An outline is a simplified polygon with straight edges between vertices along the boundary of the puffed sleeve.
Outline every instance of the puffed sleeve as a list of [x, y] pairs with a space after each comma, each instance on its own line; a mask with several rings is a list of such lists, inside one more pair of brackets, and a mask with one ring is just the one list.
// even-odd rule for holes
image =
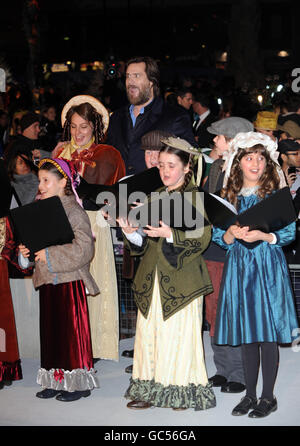
[[227, 250], [231, 248], [235, 243], [234, 241], [232, 244], [228, 244], [225, 242], [223, 237], [226, 231], [216, 227], [213, 227], [212, 241], [214, 242], [222, 248]]
[[295, 239], [296, 235], [296, 223], [294, 222], [279, 230], [274, 232], [276, 236], [277, 240], [274, 246], [279, 246], [281, 247], [289, 244]]
[[53, 273], [63, 273], [75, 271], [81, 268], [87, 264], [92, 260], [94, 253], [94, 241], [88, 216], [84, 210], [73, 208], [68, 216], [70, 223], [74, 233], [74, 238], [71, 243], [53, 246], [46, 248], [46, 257], [49, 271]]

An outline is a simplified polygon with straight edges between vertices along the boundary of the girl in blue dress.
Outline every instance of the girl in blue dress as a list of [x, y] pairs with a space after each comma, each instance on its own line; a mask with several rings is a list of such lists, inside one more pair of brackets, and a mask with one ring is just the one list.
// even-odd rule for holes
[[[298, 325], [288, 267], [281, 247], [293, 242], [295, 235], [295, 222], [274, 233], [267, 233], [257, 230], [249, 231], [249, 227], [230, 226], [226, 231], [217, 228], [213, 229], [213, 241], [228, 251], [226, 259], [221, 286], [217, 315], [215, 339], [215, 344], [242, 345], [242, 351], [246, 385], [246, 394], [239, 404], [232, 411], [232, 415], [245, 415], [252, 409], [248, 416], [252, 418], [265, 417], [277, 409], [277, 402], [273, 393], [278, 367], [279, 358], [278, 343], [291, 343], [293, 339], [293, 331]], [[281, 187], [285, 186], [283, 174], [277, 162], [277, 144], [268, 136], [253, 132], [239, 134], [232, 140], [229, 153], [225, 156], [225, 175], [221, 195], [234, 205], [240, 214]], [[261, 398], [257, 401], [256, 390], [260, 359], [261, 354], [263, 385]]]

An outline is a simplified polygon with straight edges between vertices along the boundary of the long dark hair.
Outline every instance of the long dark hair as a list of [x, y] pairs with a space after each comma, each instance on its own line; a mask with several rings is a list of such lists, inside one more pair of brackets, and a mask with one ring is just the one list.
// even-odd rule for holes
[[100, 144], [104, 137], [104, 126], [103, 122], [102, 117], [90, 103], [86, 102], [70, 108], [67, 113], [62, 136], [62, 141], [71, 141], [71, 131], [70, 129], [72, 116], [76, 113], [80, 116], [85, 120], [92, 123], [93, 127], [93, 133], [95, 140], [95, 144]]
[[7, 165], [7, 172], [10, 179], [12, 181], [16, 172], [15, 173], [17, 160], [18, 157], [22, 158], [25, 163], [30, 169], [31, 173], [37, 174], [38, 170], [38, 169], [31, 160], [29, 160], [25, 154], [16, 152], [17, 153], [8, 160]]
[[184, 183], [183, 184], [177, 191], [182, 192], [184, 191], [191, 180], [191, 179], [193, 175], [193, 156], [192, 156], [188, 153], [182, 150], [171, 147], [167, 145], [163, 145], [165, 146], [160, 150], [160, 153], [168, 153], [176, 155], [180, 160], [183, 164], [184, 167], [189, 166], [189, 170], [185, 175]]
[[241, 159], [245, 156], [252, 153], [260, 153], [266, 160], [266, 167], [259, 181], [259, 188], [257, 193], [259, 197], [263, 199], [266, 195], [279, 188], [280, 180], [274, 163], [271, 159], [268, 151], [262, 144], [257, 144], [252, 147], [239, 150], [233, 161], [226, 188], [221, 189], [221, 197], [226, 197], [230, 203], [236, 206], [238, 194], [242, 188], [244, 179], [240, 164]]

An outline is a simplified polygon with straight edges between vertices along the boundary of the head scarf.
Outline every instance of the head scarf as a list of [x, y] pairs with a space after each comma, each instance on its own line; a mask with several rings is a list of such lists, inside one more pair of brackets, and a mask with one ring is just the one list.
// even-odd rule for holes
[[70, 178], [72, 189], [77, 201], [80, 205], [82, 208], [82, 202], [79, 197], [76, 191], [76, 189], [80, 183], [80, 177], [76, 169], [75, 168], [73, 163], [68, 160], [61, 158], [43, 158], [40, 162], [38, 167], [41, 168], [44, 163], [48, 162], [54, 165], [57, 169], [63, 176], [66, 179]]

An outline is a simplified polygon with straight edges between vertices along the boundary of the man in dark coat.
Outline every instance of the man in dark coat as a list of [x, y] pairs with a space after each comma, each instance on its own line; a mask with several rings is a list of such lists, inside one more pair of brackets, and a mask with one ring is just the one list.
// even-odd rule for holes
[[217, 117], [212, 114], [210, 108], [210, 103], [211, 101], [209, 95], [203, 93], [197, 90], [194, 95], [193, 106], [192, 104], [193, 109], [196, 114], [197, 118], [193, 124], [193, 129], [196, 140], [200, 148], [206, 148], [210, 147], [213, 143], [213, 136], [206, 130], [213, 122], [217, 121]]
[[128, 61], [126, 71], [126, 90], [128, 99], [130, 104], [120, 108], [112, 114], [108, 130], [106, 143], [112, 145], [119, 150], [125, 162], [127, 175], [136, 174], [146, 169], [144, 153], [141, 149], [141, 139], [144, 134], [153, 130], [163, 130], [182, 138], [190, 142], [192, 146], [197, 146], [193, 133], [192, 127], [189, 116], [185, 111], [166, 103], [160, 95], [159, 84], [159, 69], [156, 61], [148, 57], [138, 57]]
[[7, 163], [13, 157], [18, 153], [24, 154], [31, 160], [34, 158], [41, 158], [41, 145], [39, 139], [38, 140], [40, 129], [40, 117], [35, 113], [29, 112], [24, 115], [20, 121], [21, 134], [17, 136], [15, 140], [11, 141], [7, 146], [5, 150], [4, 157]]

